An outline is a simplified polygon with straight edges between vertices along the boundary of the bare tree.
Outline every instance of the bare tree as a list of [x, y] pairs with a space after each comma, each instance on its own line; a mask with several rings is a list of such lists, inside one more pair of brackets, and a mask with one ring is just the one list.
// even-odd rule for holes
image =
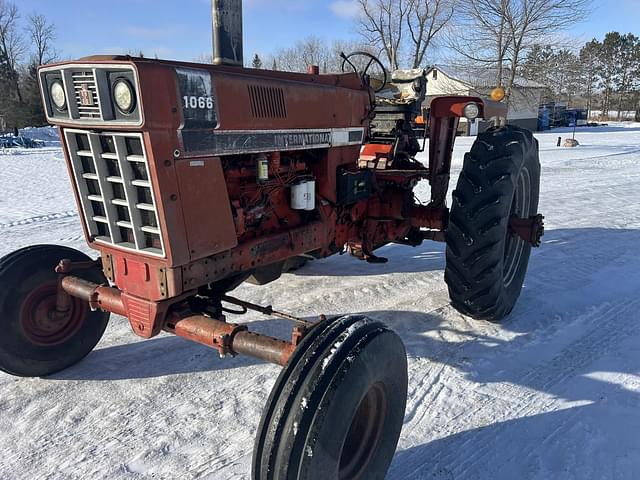
[[34, 64], [41, 65], [51, 63], [57, 59], [57, 54], [53, 44], [55, 40], [56, 36], [55, 26], [47, 21], [44, 15], [38, 14], [33, 14], [29, 17], [29, 21], [27, 29], [34, 48]]
[[23, 40], [18, 31], [17, 24], [19, 17], [17, 6], [4, 0], [0, 0], [0, 61], [2, 61], [19, 102], [23, 102], [19, 81], [18, 66], [27, 49]]
[[587, 17], [591, 0], [467, 0], [461, 7], [457, 27], [451, 36], [453, 49], [465, 60], [495, 67], [496, 73], [496, 85], [505, 86], [507, 102], [512, 93], [516, 76], [520, 70], [529, 50], [536, 44], [552, 42], [550, 37]]
[[360, 32], [366, 42], [376, 47], [379, 51], [384, 53], [391, 69], [396, 70], [400, 68], [401, 58], [401, 49], [403, 41], [406, 18], [409, 12], [411, 0], [357, 0], [360, 6], [361, 14], [358, 21]]
[[510, 96], [516, 74], [529, 48], [540, 40], [548, 37], [551, 32], [558, 32], [566, 29], [587, 16], [591, 0], [508, 0], [507, 19], [506, 17], [510, 40], [510, 73], [507, 85], [507, 98]]
[[195, 57], [193, 61], [197, 63], [208, 64], [212, 64], [213, 62], [213, 57], [212, 53], [202, 53]]
[[496, 85], [503, 85], [503, 70], [505, 66], [505, 60], [509, 46], [509, 35], [507, 27], [507, 20], [509, 0], [471, 0], [460, 5], [455, 21], [455, 27], [448, 32], [448, 44], [460, 57], [459, 62], [466, 67], [471, 67], [491, 68], [495, 69]]
[[317, 36], [310, 36], [297, 44], [297, 52], [301, 61], [303, 62], [300, 69], [302, 71], [306, 71], [308, 66], [313, 65], [318, 66], [322, 66], [326, 65], [331, 54], [330, 50], [325, 42]]
[[321, 65], [326, 59], [328, 55], [328, 49], [324, 43], [317, 37], [309, 37], [298, 42], [291, 47], [278, 50], [271, 59], [277, 63], [278, 70], [296, 72], [306, 72], [309, 65]]
[[342, 60], [339, 53], [344, 52], [348, 53], [355, 50], [362, 50], [369, 51], [370, 48], [354, 42], [335, 41], [331, 44], [318, 37], [310, 36], [298, 42], [291, 47], [278, 50], [264, 62], [272, 65], [272, 69], [277, 70], [297, 72], [306, 72], [309, 65], [314, 65], [319, 66], [322, 73], [331, 73], [340, 72]]
[[418, 68], [424, 65], [424, 61], [427, 53], [434, 40], [453, 17], [456, 0], [357, 0], [360, 10], [358, 21], [358, 30], [367, 43], [383, 54], [390, 68], [396, 70], [406, 65], [412, 68]]
[[411, 62], [412, 68], [418, 68], [422, 66], [427, 52], [435, 38], [449, 22], [453, 16], [455, 5], [455, 0], [410, 0], [409, 5], [409, 11], [407, 15], [407, 24], [413, 51], [411, 57]]

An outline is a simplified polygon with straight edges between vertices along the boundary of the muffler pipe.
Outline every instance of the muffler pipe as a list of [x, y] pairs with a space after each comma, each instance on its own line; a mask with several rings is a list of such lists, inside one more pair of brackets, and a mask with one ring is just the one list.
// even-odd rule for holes
[[243, 66], [243, 38], [242, 15], [242, 0], [212, 0], [213, 38], [213, 65], [222, 65]]

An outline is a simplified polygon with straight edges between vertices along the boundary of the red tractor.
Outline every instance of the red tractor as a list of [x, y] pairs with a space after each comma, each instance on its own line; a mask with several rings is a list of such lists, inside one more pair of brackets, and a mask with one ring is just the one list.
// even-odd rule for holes
[[[284, 366], [267, 402], [256, 438], [253, 465], [254, 479], [383, 479], [393, 456], [402, 426], [407, 392], [407, 359], [401, 339], [383, 323], [358, 315], [309, 321], [229, 296], [241, 282], [269, 283], [300, 258], [320, 258], [346, 252], [365, 262], [384, 262], [375, 249], [392, 242], [416, 246], [427, 240], [446, 242], [445, 278], [454, 308], [476, 319], [499, 321], [511, 311], [521, 291], [532, 245], [539, 245], [543, 218], [537, 213], [540, 175], [537, 142], [528, 131], [509, 126], [492, 128], [479, 136], [465, 159], [450, 211], [447, 202], [451, 157], [459, 118], [499, 118], [505, 116], [505, 105], [475, 97], [443, 97], [432, 100], [428, 121], [428, 166], [415, 159], [422, 146], [413, 129], [427, 90], [423, 72], [399, 72], [376, 84], [386, 91], [375, 94], [369, 70], [381, 61], [366, 52], [344, 56], [343, 74], [291, 73], [243, 68], [240, 0], [213, 0], [215, 66], [116, 56], [99, 56], [42, 67], [38, 72], [47, 119], [58, 127], [87, 243], [101, 254], [96, 261], [70, 248], [47, 245], [26, 247], [0, 259], [0, 370], [19, 376], [46, 376], [77, 363], [99, 343], [111, 313], [128, 318], [134, 333], [147, 339], [166, 331], [216, 349], [221, 356], [244, 354]], [[251, 332], [243, 325], [228, 322], [224, 313], [245, 313], [250, 309], [293, 321], [291, 339], [279, 339]], [[412, 189], [422, 180], [430, 182], [431, 198], [427, 204], [417, 203]]]

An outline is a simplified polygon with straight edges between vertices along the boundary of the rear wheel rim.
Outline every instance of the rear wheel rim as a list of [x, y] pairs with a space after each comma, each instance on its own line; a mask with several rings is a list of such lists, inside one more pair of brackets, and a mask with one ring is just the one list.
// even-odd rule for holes
[[[516, 277], [519, 270], [520, 261], [525, 249], [525, 241], [507, 227], [503, 266], [504, 264], [503, 277], [505, 287], [509, 287], [513, 282]], [[531, 202], [531, 181], [529, 172], [526, 168], [522, 168], [518, 176], [510, 213], [508, 221], [511, 217], [522, 218], [529, 218]]]
[[55, 346], [63, 343], [75, 335], [79, 330], [87, 314], [87, 304], [76, 298], [71, 298], [69, 311], [63, 316], [59, 318], [53, 317], [56, 309], [58, 286], [56, 280], [41, 285], [30, 292], [24, 300], [20, 312], [20, 324], [24, 335], [32, 344], [45, 347]]
[[360, 403], [353, 418], [341, 451], [339, 467], [339, 480], [353, 480], [361, 478], [376, 451], [381, 438], [387, 409], [387, 395], [382, 383], [376, 383], [368, 391]]

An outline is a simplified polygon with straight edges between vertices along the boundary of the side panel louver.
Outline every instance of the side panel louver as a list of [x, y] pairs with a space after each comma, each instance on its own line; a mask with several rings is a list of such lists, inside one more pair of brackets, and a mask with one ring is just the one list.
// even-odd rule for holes
[[95, 133], [77, 130], [64, 130], [76, 183], [79, 193], [83, 215], [90, 235], [97, 241], [127, 249], [164, 257], [165, 251], [158, 220], [157, 207], [149, 173], [149, 167], [142, 136], [138, 133]]
[[256, 118], [286, 118], [287, 114], [284, 92], [282, 88], [276, 87], [270, 87], [254, 85], [250, 85], [248, 88], [252, 114]]

